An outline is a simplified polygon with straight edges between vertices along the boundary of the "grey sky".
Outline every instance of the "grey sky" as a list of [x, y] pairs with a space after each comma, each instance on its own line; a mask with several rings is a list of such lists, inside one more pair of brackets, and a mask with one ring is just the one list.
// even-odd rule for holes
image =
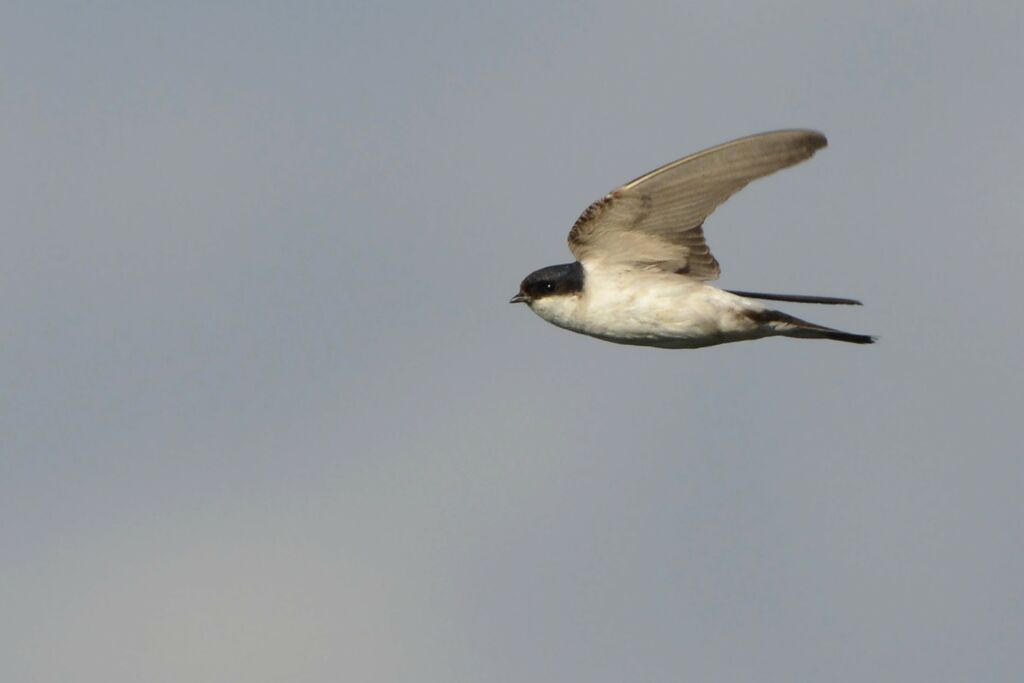
[[[1024, 467], [1021, 450], [1024, 171], [1023, 11], [1019, 3], [547, 3], [304, 3], [301, 9], [277, 3], [23, 3], [0, 7], [0, 230], [0, 678], [6, 681], [1019, 681], [1024, 675]], [[818, 127], [831, 142], [812, 162], [751, 185], [708, 221], [708, 240], [723, 267], [723, 287], [862, 297], [864, 309], [781, 308], [809, 319], [882, 338], [874, 348], [780, 339], [677, 352], [614, 346], [559, 330], [506, 301], [529, 270], [570, 260], [563, 238], [579, 211], [607, 190], [676, 157], [734, 137], [780, 127]]]

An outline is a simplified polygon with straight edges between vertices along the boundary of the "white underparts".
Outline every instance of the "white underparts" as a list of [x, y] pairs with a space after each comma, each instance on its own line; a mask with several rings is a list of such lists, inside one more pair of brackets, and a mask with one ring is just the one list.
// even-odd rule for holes
[[633, 269], [620, 266], [606, 269], [586, 264], [583, 292], [539, 298], [530, 303], [531, 309], [542, 318], [560, 327], [613, 342], [674, 348], [693, 348], [778, 334], [771, 322], [758, 322], [756, 313], [769, 310], [752, 301], [729, 293], [688, 277], [662, 271]]

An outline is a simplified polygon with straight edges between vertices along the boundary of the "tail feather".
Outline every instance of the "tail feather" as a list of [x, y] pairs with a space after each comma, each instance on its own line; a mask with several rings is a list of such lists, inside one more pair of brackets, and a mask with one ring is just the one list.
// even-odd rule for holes
[[763, 323], [769, 323], [779, 335], [797, 338], [820, 339], [827, 339], [858, 344], [873, 344], [876, 340], [874, 336], [851, 333], [811, 323], [775, 310], [765, 310], [748, 313], [752, 320]]
[[857, 344], [875, 344], [876, 338], [872, 336], [846, 332], [826, 327], [814, 326], [812, 327], [801, 328], [793, 334], [785, 334], [788, 336], [799, 338], [821, 338]]
[[728, 290], [731, 293], [738, 296], [755, 299], [806, 303], [840, 305], [863, 305], [860, 301], [847, 298], [831, 297], [808, 295], [776, 294]]

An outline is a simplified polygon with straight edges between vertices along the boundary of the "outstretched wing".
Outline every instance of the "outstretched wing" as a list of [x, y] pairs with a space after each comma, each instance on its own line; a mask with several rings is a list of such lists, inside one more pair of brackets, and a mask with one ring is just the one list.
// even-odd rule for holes
[[597, 260], [658, 268], [704, 280], [713, 280], [719, 276], [719, 265], [705, 243], [702, 224], [715, 208], [751, 181], [805, 160], [828, 143], [823, 134], [808, 130], [783, 130], [746, 137], [705, 150], [666, 165], [624, 185], [594, 203], [583, 212], [569, 233], [569, 248], [578, 261]]

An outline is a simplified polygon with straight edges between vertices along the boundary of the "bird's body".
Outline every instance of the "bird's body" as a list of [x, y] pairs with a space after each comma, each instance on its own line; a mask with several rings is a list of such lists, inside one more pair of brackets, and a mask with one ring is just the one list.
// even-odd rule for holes
[[693, 279], [659, 271], [647, 271], [609, 265], [589, 264], [584, 267], [584, 288], [576, 295], [547, 297], [537, 300], [531, 307], [540, 317], [560, 327], [613, 342], [671, 348], [689, 348], [745, 338], [757, 329], [743, 314], [745, 300]]
[[612, 342], [666, 348], [694, 348], [771, 336], [833, 339], [856, 343], [870, 343], [873, 338], [815, 325], [754, 302], [753, 297], [819, 303], [858, 303], [847, 299], [728, 292], [705, 283], [718, 276], [718, 264], [704, 243], [702, 222], [715, 206], [752, 179], [808, 157], [824, 143], [824, 136], [810, 131], [783, 131], [746, 138], [682, 159], [624, 186], [591, 205], [572, 228], [569, 241], [578, 262], [537, 270], [524, 280], [513, 302], [524, 302], [542, 318], [562, 328]]
[[615, 343], [677, 349], [701, 347], [778, 335], [799, 337], [820, 336], [838, 332], [799, 321], [749, 299], [684, 276], [653, 270], [640, 270], [618, 266], [592, 264], [582, 267], [584, 286], [578, 293], [540, 298], [530, 307], [538, 316], [559, 327]]

